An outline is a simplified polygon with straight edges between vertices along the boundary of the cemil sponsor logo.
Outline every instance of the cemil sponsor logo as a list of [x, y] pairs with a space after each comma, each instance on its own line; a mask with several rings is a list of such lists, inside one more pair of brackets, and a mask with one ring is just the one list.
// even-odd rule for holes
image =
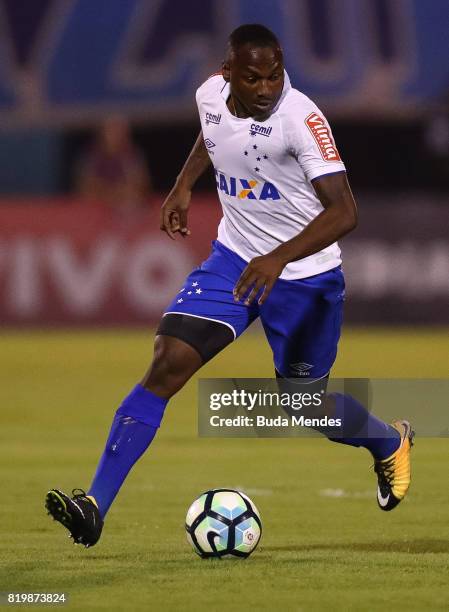
[[217, 189], [229, 196], [236, 197], [241, 200], [245, 199], [252, 200], [280, 200], [281, 197], [275, 185], [266, 181], [259, 181], [252, 179], [229, 177], [222, 173], [215, 170]]
[[340, 161], [341, 159], [328, 127], [323, 118], [316, 113], [311, 113], [305, 120], [306, 124], [313, 136], [320, 150], [322, 156], [325, 161], [333, 162], [334, 161]]
[[272, 126], [264, 126], [257, 124], [253, 123], [250, 127], [250, 135], [252, 136], [256, 136], [257, 134], [262, 135], [266, 137], [269, 137], [272, 131]]
[[206, 115], [206, 125], [208, 125], [211, 123], [219, 125], [221, 120], [222, 115], [220, 114], [215, 114], [207, 112]]

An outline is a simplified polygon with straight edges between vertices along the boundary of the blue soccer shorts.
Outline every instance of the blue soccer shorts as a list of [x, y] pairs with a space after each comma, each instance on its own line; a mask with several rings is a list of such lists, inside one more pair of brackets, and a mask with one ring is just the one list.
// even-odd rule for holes
[[260, 317], [267, 339], [272, 349], [275, 368], [283, 377], [296, 378], [319, 378], [328, 374], [335, 360], [341, 328], [345, 283], [340, 266], [328, 271], [306, 278], [294, 280], [277, 280], [264, 304], [260, 307], [255, 300], [250, 306], [234, 301], [233, 288], [247, 264], [242, 258], [219, 242], [214, 240], [212, 254], [187, 277], [185, 283], [164, 314], [179, 313], [216, 321], [228, 326], [236, 338], [242, 334], [254, 320]]

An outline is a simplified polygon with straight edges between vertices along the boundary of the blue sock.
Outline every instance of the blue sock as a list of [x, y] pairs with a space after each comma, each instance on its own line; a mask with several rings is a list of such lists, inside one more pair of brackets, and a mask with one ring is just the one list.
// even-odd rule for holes
[[351, 396], [335, 393], [330, 395], [335, 399], [335, 411], [333, 418], [342, 419], [343, 435], [336, 438], [328, 435], [329, 439], [333, 441], [357, 447], [363, 447], [369, 450], [375, 459], [385, 459], [397, 450], [400, 444], [400, 435], [398, 431], [390, 425], [379, 419], [371, 413], [361, 404]]
[[155, 395], [138, 384], [124, 400], [115, 415], [106, 445], [91, 486], [87, 494], [94, 497], [98, 505], [100, 514], [104, 518], [128, 473], [153, 440], [162, 419], [166, 405], [168, 401]]

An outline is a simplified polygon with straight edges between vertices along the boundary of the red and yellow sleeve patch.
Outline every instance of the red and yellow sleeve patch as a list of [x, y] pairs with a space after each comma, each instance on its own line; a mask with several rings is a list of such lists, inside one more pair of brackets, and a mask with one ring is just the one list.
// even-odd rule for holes
[[321, 154], [324, 160], [330, 162], [341, 161], [341, 159], [330, 131], [323, 118], [318, 115], [317, 113], [313, 112], [306, 117], [305, 122], [317, 144]]

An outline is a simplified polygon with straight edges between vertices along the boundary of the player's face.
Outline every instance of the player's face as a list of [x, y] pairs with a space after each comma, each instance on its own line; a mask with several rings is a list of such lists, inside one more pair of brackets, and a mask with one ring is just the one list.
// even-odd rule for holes
[[280, 49], [269, 47], [253, 47], [244, 44], [236, 53], [232, 53], [229, 59], [223, 66], [223, 77], [230, 82], [232, 98], [239, 116], [253, 117], [259, 121], [268, 118], [280, 98], [284, 83], [284, 69], [282, 53]]

